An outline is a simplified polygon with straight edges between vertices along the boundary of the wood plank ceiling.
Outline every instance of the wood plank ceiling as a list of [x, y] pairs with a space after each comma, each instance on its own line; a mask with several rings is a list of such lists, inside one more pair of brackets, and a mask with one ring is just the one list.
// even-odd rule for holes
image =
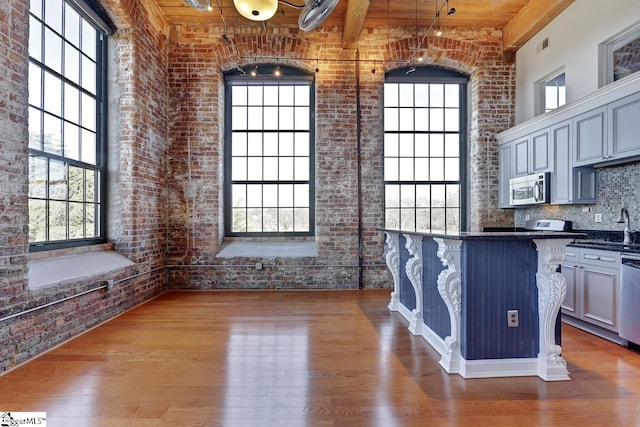
[[[529, 40], [534, 34], [572, 3], [575, 0], [448, 0], [448, 5], [443, 5], [444, 0], [417, 0], [411, 1], [389, 0], [341, 0], [330, 15], [315, 31], [321, 31], [323, 25], [342, 27], [345, 46], [357, 42], [361, 29], [368, 27], [406, 27], [424, 30], [429, 26], [440, 8], [444, 6], [443, 12], [440, 17], [440, 27], [445, 28], [463, 27], [467, 28], [494, 27], [504, 29], [504, 46], [506, 52], [513, 52]], [[192, 23], [222, 25], [224, 20], [229, 26], [262, 26], [262, 23], [250, 21], [238, 14], [232, 0], [212, 0], [213, 11], [206, 12], [196, 11], [183, 0], [154, 0], [171, 24]], [[297, 25], [300, 9], [292, 8], [281, 2], [276, 15], [264, 24], [272, 27]], [[447, 7], [456, 8], [456, 14], [445, 17]], [[288, 0], [289, 4], [304, 5], [304, 0]]]

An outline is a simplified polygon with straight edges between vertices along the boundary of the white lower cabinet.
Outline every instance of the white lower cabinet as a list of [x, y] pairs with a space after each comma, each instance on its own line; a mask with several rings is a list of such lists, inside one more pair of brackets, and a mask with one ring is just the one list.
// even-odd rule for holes
[[561, 265], [561, 270], [567, 281], [567, 294], [562, 307], [562, 313], [615, 332], [618, 330], [619, 285], [620, 277], [620, 252], [591, 249], [567, 247], [565, 254], [565, 259]]

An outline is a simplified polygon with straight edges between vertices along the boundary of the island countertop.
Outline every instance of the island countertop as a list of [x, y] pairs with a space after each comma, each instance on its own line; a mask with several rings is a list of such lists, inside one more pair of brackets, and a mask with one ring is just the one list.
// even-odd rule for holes
[[466, 232], [462, 231], [458, 232], [439, 230], [417, 231], [408, 231], [402, 230], [381, 228], [380, 231], [385, 232], [417, 235], [448, 239], [461, 240], [519, 240], [542, 239], [580, 239], [585, 237], [587, 233], [575, 232], [539, 231], [526, 231], [474, 232]]

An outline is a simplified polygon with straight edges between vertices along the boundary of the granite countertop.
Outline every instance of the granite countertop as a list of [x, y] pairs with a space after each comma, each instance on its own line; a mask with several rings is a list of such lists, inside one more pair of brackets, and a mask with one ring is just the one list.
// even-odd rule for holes
[[578, 239], [586, 237], [585, 233], [567, 232], [531, 231], [514, 231], [492, 232], [453, 232], [441, 230], [421, 231], [420, 232], [414, 231], [395, 230], [387, 229], [380, 229], [380, 231], [419, 235], [433, 237], [460, 240], [519, 240], [542, 239], [564, 239], [569, 238], [574, 239]]
[[518, 231], [524, 229], [518, 229], [514, 231], [463, 232], [449, 232], [442, 230], [420, 231], [421, 232], [390, 229], [379, 229], [380, 231], [419, 235], [440, 238], [460, 240], [512, 240], [535, 239], [551, 239], [570, 238], [575, 240], [567, 245], [573, 247], [604, 250], [619, 252], [640, 254], [640, 242], [636, 242], [626, 245], [621, 241], [622, 233], [614, 231], [582, 230], [576, 230], [569, 232], [539, 231]]
[[631, 233], [632, 243], [627, 245], [623, 244], [623, 232], [619, 230], [579, 230], [587, 235], [586, 239], [582, 238], [577, 239], [568, 246], [575, 247], [605, 250], [618, 252], [635, 253], [640, 253], [640, 237], [639, 233]]
[[574, 247], [603, 250], [639, 254], [640, 252], [640, 244], [636, 243], [633, 243], [626, 245], [622, 242], [617, 241], [597, 240], [589, 240], [577, 239], [568, 245], [569, 246]]

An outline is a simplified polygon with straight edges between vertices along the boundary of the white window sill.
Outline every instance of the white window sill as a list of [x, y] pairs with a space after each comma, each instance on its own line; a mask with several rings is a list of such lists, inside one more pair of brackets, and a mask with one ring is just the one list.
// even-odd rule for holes
[[28, 277], [29, 285], [29, 289], [37, 289], [76, 281], [117, 270], [134, 264], [132, 261], [114, 251], [95, 251], [85, 253], [30, 260], [28, 264], [29, 268]]
[[272, 260], [276, 258], [289, 258], [318, 257], [317, 246], [315, 242], [241, 242], [236, 241], [224, 243], [221, 250], [216, 256], [218, 258], [234, 258], [239, 257], [256, 258], [260, 258]]

